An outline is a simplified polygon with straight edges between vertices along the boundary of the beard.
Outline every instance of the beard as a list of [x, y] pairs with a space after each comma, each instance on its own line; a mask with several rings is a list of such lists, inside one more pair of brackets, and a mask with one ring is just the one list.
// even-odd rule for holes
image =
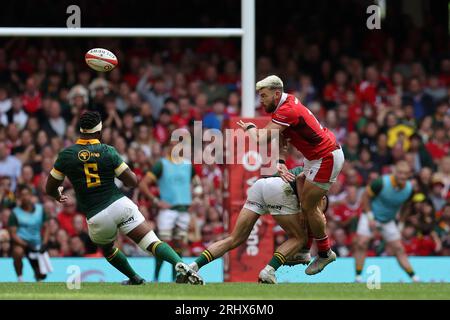
[[265, 107], [265, 111], [268, 113], [273, 113], [275, 110], [276, 109], [275, 98], [272, 98], [272, 101], [266, 106]]

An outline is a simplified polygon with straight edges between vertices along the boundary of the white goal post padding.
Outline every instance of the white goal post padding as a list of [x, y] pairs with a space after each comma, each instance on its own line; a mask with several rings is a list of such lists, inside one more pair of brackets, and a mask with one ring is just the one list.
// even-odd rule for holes
[[14, 28], [2, 27], [0, 30], [0, 36], [7, 37], [241, 37], [243, 34], [243, 30], [239, 28], [27, 28], [29, 27]]

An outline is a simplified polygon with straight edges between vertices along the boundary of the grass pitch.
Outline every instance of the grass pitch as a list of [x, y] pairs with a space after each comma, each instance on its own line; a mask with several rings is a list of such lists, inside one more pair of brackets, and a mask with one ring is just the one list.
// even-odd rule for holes
[[91, 300], [172, 300], [251, 300], [269, 299], [278, 300], [341, 299], [361, 300], [374, 299], [441, 299], [450, 300], [450, 283], [382, 283], [380, 289], [369, 290], [365, 284], [345, 283], [307, 283], [266, 285], [254, 283], [213, 283], [202, 286], [185, 285], [170, 283], [148, 283], [142, 286], [125, 286], [115, 283], [82, 283], [80, 289], [68, 290], [65, 283], [0, 283], [0, 300], [11, 299], [17, 299], [70, 300], [74, 299]]

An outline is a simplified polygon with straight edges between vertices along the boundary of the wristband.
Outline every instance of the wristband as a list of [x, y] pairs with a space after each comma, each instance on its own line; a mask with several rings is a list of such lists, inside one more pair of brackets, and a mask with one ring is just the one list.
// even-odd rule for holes
[[278, 158], [277, 163], [282, 164], [286, 164], [285, 160], [283, 159], [279, 159]]
[[246, 127], [244, 131], [247, 131], [252, 128], [256, 128], [256, 126], [252, 124], [250, 124], [250, 125]]

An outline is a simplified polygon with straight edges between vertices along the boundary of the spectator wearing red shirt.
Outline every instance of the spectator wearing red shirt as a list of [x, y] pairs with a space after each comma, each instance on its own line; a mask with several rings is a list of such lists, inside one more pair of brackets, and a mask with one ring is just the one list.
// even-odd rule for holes
[[408, 255], [415, 256], [428, 256], [433, 255], [436, 247], [435, 243], [430, 235], [422, 236], [424, 235], [416, 235], [416, 230], [413, 226], [409, 225], [404, 228], [402, 233], [403, 237], [403, 243], [405, 250]]
[[347, 74], [342, 70], [338, 70], [334, 77], [334, 82], [330, 83], [325, 86], [323, 94], [324, 98], [324, 104], [328, 109], [333, 108], [337, 105], [341, 103], [346, 103], [348, 95], [349, 88], [347, 83], [348, 79], [347, 78]]
[[186, 97], [181, 97], [178, 102], [179, 109], [179, 113], [173, 114], [172, 117], [172, 123], [174, 123], [175, 124], [177, 128], [188, 127], [190, 122], [199, 119], [199, 116], [197, 110], [191, 106], [189, 99]]
[[64, 204], [63, 209], [62, 211], [58, 213], [57, 217], [60, 227], [66, 231], [70, 237], [77, 235], [77, 231], [75, 228], [74, 223], [74, 219], [77, 215], [81, 215], [81, 213], [77, 212], [76, 207], [76, 203], [73, 197], [69, 197], [69, 200]]
[[163, 108], [160, 113], [158, 122], [155, 126], [153, 130], [153, 135], [157, 142], [161, 144], [163, 144], [167, 142], [170, 138], [170, 133], [169, 127], [171, 123], [172, 119], [172, 117], [171, 113], [167, 108]]
[[435, 129], [432, 139], [425, 145], [427, 150], [430, 154], [434, 161], [439, 160], [448, 155], [450, 151], [450, 141], [448, 135], [446, 131], [443, 127], [439, 127]]
[[378, 92], [377, 93], [379, 82], [379, 74], [377, 70], [374, 66], [370, 66], [366, 68], [365, 75], [366, 80], [362, 81], [359, 85], [357, 89], [357, 95], [359, 99], [362, 103], [366, 102], [372, 105], [375, 105], [376, 99]]
[[346, 186], [346, 195], [343, 201], [337, 205], [333, 207], [331, 211], [332, 219], [337, 223], [339, 227], [343, 228], [347, 233], [353, 232], [355, 226], [351, 224], [356, 222], [362, 211], [360, 200], [358, 196], [358, 189], [354, 186]]
[[25, 111], [29, 114], [35, 114], [41, 109], [42, 105], [42, 99], [40, 91], [37, 88], [36, 81], [33, 77], [29, 77], [26, 81], [26, 90], [22, 97], [22, 100]]

